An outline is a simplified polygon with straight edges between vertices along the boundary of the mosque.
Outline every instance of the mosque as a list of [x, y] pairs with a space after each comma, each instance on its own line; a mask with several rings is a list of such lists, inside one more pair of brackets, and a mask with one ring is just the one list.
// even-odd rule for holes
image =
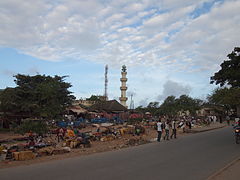
[[126, 76], [127, 74], [127, 70], [125, 64], [124, 66], [123, 64], [121, 73], [122, 77], [120, 78], [121, 84], [121, 88], [120, 86], [121, 93], [121, 97], [119, 99], [121, 104], [127, 108], [126, 101], [127, 103], [128, 98], [126, 96], [127, 86], [126, 84], [127, 80]]

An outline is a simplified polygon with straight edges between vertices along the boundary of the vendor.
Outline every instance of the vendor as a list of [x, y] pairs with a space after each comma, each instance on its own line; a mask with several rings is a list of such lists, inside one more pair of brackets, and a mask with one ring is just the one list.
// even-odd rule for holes
[[62, 141], [63, 139], [64, 141], [64, 132], [63, 128], [60, 128], [57, 133], [57, 138], [59, 143], [61, 138]]
[[77, 136], [79, 134], [79, 130], [76, 128], [74, 128], [74, 134]]

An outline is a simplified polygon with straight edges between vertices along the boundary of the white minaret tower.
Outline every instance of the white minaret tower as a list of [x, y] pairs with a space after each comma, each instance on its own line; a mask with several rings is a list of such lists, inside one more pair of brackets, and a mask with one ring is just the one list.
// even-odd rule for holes
[[124, 64], [122, 67], [122, 69], [121, 73], [122, 77], [120, 78], [121, 84], [120, 91], [121, 89], [121, 97], [119, 99], [121, 104], [127, 108], [126, 102], [128, 99], [126, 96], [127, 87], [126, 84], [127, 81], [126, 74], [127, 76], [126, 67]]

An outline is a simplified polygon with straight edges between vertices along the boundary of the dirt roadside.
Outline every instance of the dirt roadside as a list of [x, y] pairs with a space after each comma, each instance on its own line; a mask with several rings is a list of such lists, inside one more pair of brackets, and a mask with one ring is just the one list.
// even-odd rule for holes
[[220, 170], [208, 178], [207, 180], [238, 180], [240, 179], [239, 175], [240, 177], [240, 157], [238, 158]]
[[[6, 161], [0, 162], [0, 168], [7, 168], [19, 166], [24, 165], [30, 165], [32, 164], [45, 162], [55, 160], [59, 160], [67, 158], [71, 158], [79, 156], [91, 155], [92, 154], [110, 151], [118, 150], [123, 148], [127, 148], [136, 145], [126, 145], [126, 142], [133, 138], [140, 138], [144, 140], [143, 143], [139, 144], [139, 145], [147, 143], [154, 142], [157, 135], [156, 131], [152, 129], [147, 129], [146, 134], [140, 137], [133, 137], [132, 135], [126, 136], [123, 137], [119, 139], [115, 139], [114, 141], [109, 141], [105, 142], [97, 141], [92, 142], [92, 147], [90, 148], [84, 148], [72, 149], [70, 153], [49, 156], [45, 156], [33, 159], [34, 160], [20, 161]], [[204, 131], [216, 129], [221, 128], [227, 126], [224, 124], [216, 123], [206, 127], [196, 127], [191, 130], [196, 131], [195, 133], [204, 132]], [[178, 129], [178, 137], [181, 137], [191, 135], [192, 133], [182, 133], [182, 129]]]

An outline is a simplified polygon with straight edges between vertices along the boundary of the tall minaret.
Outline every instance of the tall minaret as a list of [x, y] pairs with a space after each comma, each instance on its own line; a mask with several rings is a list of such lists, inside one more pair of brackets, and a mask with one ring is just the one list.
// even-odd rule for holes
[[121, 70], [122, 77], [120, 78], [121, 84], [120, 91], [121, 89], [121, 97], [119, 98], [120, 102], [123, 106], [127, 107], [126, 102], [128, 98], [126, 96], [126, 92], [127, 88], [126, 83], [127, 81], [126, 74], [127, 76], [126, 67], [124, 64], [122, 67], [122, 72]]

